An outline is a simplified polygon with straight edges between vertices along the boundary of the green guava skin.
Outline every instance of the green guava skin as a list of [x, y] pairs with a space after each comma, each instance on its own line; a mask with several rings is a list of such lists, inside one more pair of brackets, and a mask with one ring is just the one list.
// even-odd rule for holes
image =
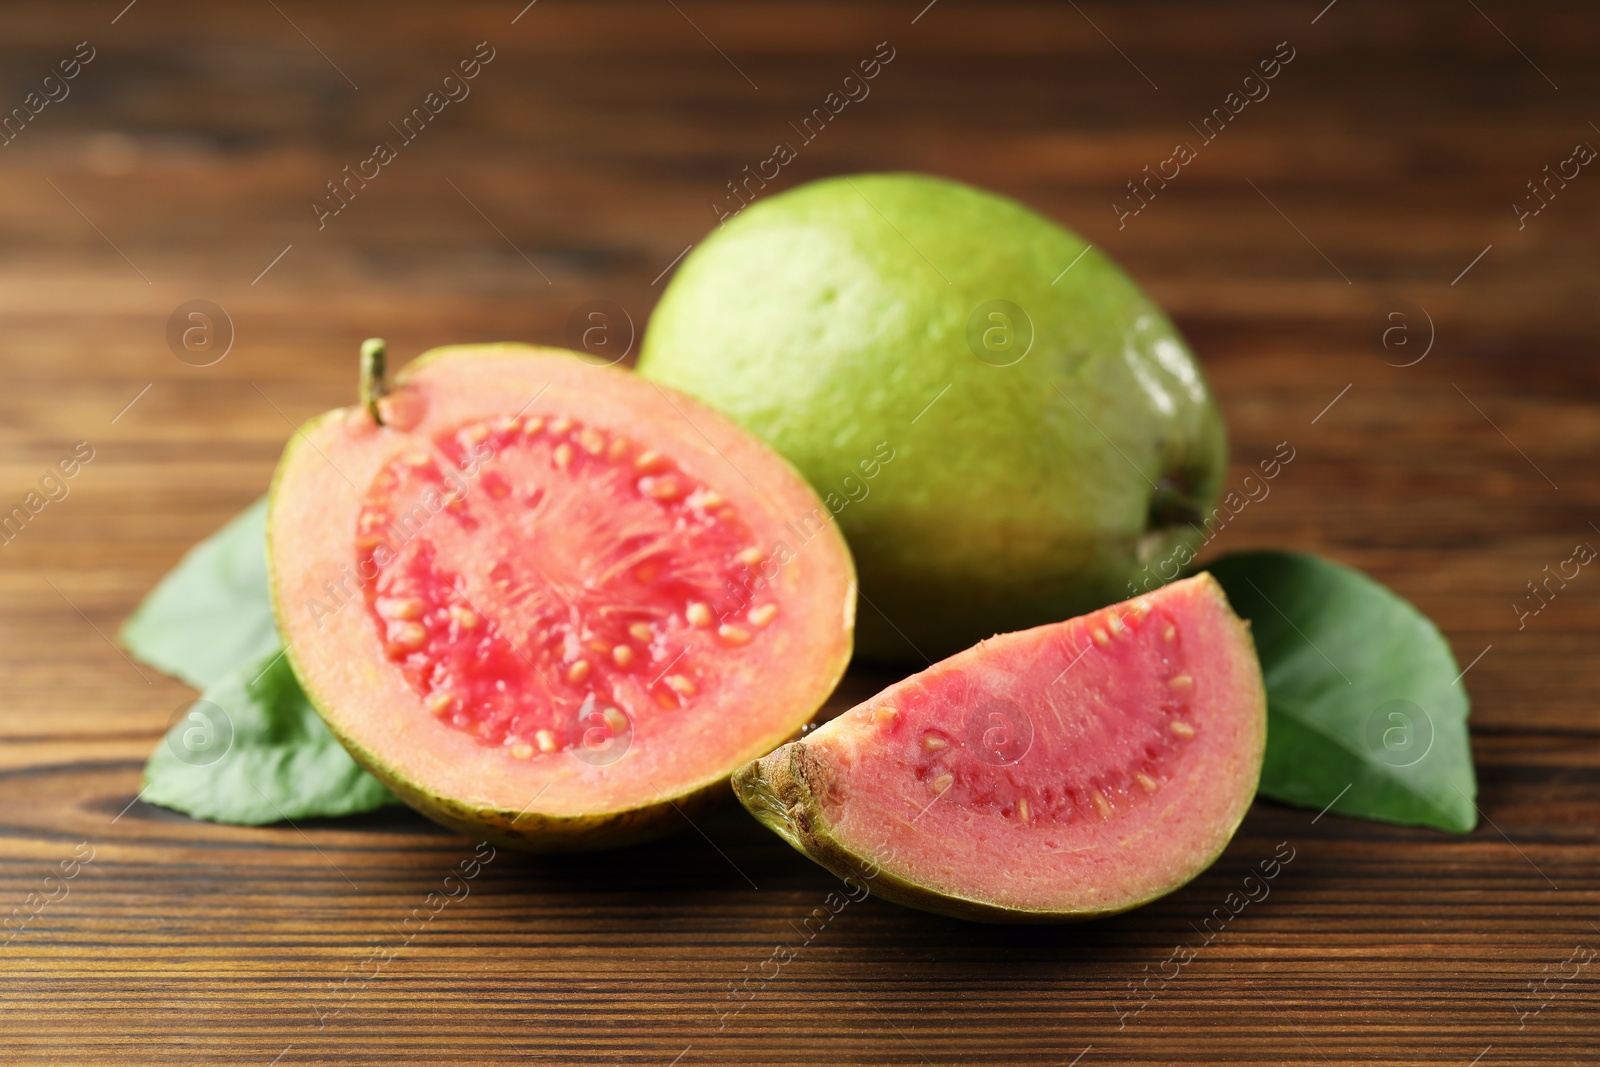
[[[840, 525], [857, 561], [861, 599], [856, 648], [863, 658], [891, 662], [934, 661], [993, 634], [1064, 619], [1133, 595], [1176, 575], [1199, 543], [1226, 476], [1226, 431], [1199, 367], [1172, 323], [1112, 261], [1080, 238], [1017, 202], [953, 181], [915, 174], [870, 174], [814, 182], [754, 203], [711, 234], [686, 258], [651, 316], [637, 372], [715, 406], [767, 441], [808, 477]], [[991, 300], [1021, 307], [1032, 334], [1017, 315], [989, 318]]]

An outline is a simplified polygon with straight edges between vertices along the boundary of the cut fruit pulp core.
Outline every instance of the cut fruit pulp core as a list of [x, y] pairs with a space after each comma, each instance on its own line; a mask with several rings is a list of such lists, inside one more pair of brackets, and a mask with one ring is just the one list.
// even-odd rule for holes
[[[913, 689], [895, 703], [866, 711], [908, 748], [914, 776], [932, 799], [1042, 828], [1086, 821], [1098, 823], [1138, 807], [1165, 803], [1157, 798], [1185, 747], [1194, 741], [1200, 727], [1191, 711], [1196, 686], [1186, 658], [1183, 622], [1169, 612], [1140, 599], [1113, 613], [1084, 619], [1069, 666], [1054, 679], [1044, 679], [1043, 698], [1029, 711], [1011, 697], [996, 692], [961, 710], [919, 706], [944, 698]], [[1074, 672], [1080, 676], [1051, 694], [1050, 689]], [[1063, 767], [1060, 777], [1039, 773], [1040, 767]], [[901, 726], [902, 721], [923, 723], [920, 727]]]
[[765, 554], [733, 507], [714, 489], [686, 476], [669, 456], [569, 418], [527, 416], [472, 421], [412, 446], [380, 470], [362, 500], [356, 542], [365, 600], [385, 652], [438, 719], [520, 759], [594, 745], [630, 731], [640, 716], [668, 716], [717, 683], [718, 668], [778, 621], [778, 606], [757, 575]]

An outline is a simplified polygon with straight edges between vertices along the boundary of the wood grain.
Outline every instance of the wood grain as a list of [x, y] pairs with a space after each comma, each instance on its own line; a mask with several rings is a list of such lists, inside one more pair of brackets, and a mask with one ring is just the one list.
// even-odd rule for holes
[[[96, 456], [0, 555], [0, 913], [61, 892], [45, 876], [92, 848], [62, 897], [44, 906], [0, 952], [0, 1060], [8, 1063], [1565, 1064], [1594, 1061], [1600, 998], [1593, 966], [1537, 995], [1575, 948], [1600, 946], [1600, 578], [1585, 573], [1519, 633], [1511, 603], [1578, 541], [1600, 542], [1596, 230], [1600, 179], [1584, 170], [1520, 229], [1511, 202], [1580, 140], [1600, 145], [1594, 10], [1580, 4], [14, 3], [0, 34], [0, 108], [17, 106], [42, 77], [87, 39], [97, 52], [0, 155], [0, 505], [20, 500], [59, 455], [88, 440]], [[772, 978], [764, 967], [833, 883], [735, 809], [631, 851], [559, 860], [501, 856], [409, 941], [401, 924], [473, 846], [403, 811], [338, 822], [249, 830], [203, 825], [135, 800], [143, 759], [188, 691], [129, 661], [107, 639], [148, 587], [194, 542], [261, 492], [293, 422], [350, 399], [360, 338], [385, 335], [400, 361], [432, 344], [509, 338], [563, 343], [571, 312], [596, 298], [614, 300], [641, 326], [665, 281], [658, 276], [712, 225], [725, 183], [768, 154], [858, 61], [888, 40], [896, 57], [771, 188], [856, 169], [933, 170], [1018, 196], [1084, 233], [1170, 308], [1200, 353], [1231, 425], [1235, 477], [1289, 440], [1298, 457], [1214, 547], [1295, 546], [1366, 568], [1439, 621], [1469, 675], [1484, 824], [1465, 839], [1258, 803], [1222, 861], [1181, 893], [1110, 922], [1066, 930], [997, 930], [948, 922], [871, 900], [849, 905]], [[474, 84], [320, 231], [309, 203], [483, 40], [497, 51]], [[1273, 84], [1124, 228], [1109, 206], [1286, 40], [1297, 52]], [[1163, 985], [1157, 974], [1258, 861], [1286, 841], [1296, 851], [1270, 892]], [[183, 301], [208, 298], [225, 308], [237, 332], [232, 350], [207, 368], [174, 359], [166, 319]], [[1385, 313], [1419, 306], [1434, 323], [1435, 343], [1410, 367], [1377, 341]], [[851, 693], [870, 693], [883, 676], [853, 676]]]

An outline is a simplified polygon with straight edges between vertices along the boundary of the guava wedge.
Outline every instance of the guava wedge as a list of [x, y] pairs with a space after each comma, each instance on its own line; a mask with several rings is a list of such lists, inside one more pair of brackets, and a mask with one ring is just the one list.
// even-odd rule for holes
[[464, 833], [535, 851], [607, 847], [688, 827], [684, 815], [722, 796], [731, 770], [799, 733], [838, 682], [851, 654], [855, 598], [852, 559], [833, 525], [793, 525], [821, 507], [815, 493], [786, 462], [736, 424], [671, 390], [557, 350], [510, 344], [440, 348], [415, 360], [390, 387], [384, 380], [381, 341], [363, 348], [362, 403], [316, 417], [295, 432], [277, 469], [268, 507], [268, 554], [274, 610], [295, 675], [332, 731], [362, 765], [419, 812]]
[[1247, 624], [1234, 615], [1218, 583], [1204, 574], [1081, 617], [992, 638], [899, 682], [805, 737], [744, 766], [732, 776], [735, 790], [749, 811], [800, 851], [837, 875], [863, 880], [887, 899], [932, 912], [989, 922], [1055, 922], [1093, 919], [1132, 909], [1177, 889], [1209, 866], [1227, 845], [1254, 796], [1264, 753], [1267, 721], [1264, 685]]

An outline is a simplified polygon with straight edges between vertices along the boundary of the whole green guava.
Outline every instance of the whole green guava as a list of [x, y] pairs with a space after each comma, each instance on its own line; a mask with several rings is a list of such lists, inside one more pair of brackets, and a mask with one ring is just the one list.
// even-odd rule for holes
[[[755, 203], [708, 236], [685, 260], [650, 318], [637, 371], [721, 409], [771, 444], [810, 480], [845, 534], [860, 571], [858, 649], [865, 658], [895, 661], [935, 660], [991, 635], [1067, 618], [1145, 590], [1177, 575], [1200, 541], [1226, 471], [1225, 429], [1200, 370], [1174, 325], [1112, 261], [1073, 234], [1017, 202], [952, 181], [912, 173], [824, 179]], [[798, 552], [825, 515], [795, 516], [791, 549]]]

